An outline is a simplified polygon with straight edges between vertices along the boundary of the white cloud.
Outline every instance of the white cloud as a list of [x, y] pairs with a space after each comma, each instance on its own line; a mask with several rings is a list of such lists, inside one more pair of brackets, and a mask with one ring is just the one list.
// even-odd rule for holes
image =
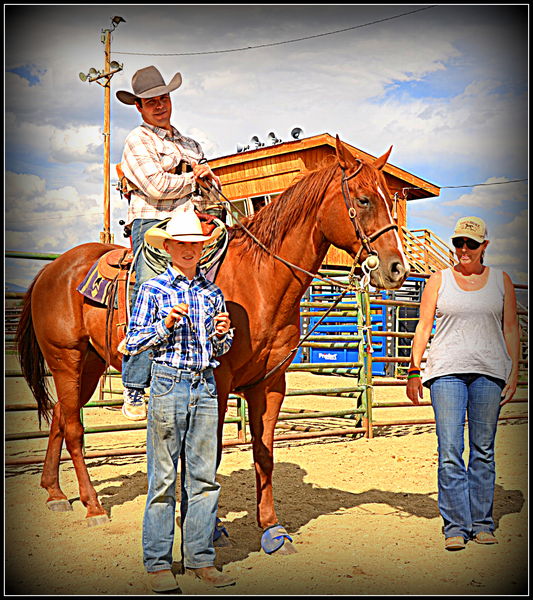
[[50, 159], [63, 163], [76, 162], [86, 162], [102, 160], [102, 150], [103, 140], [101, 127], [95, 126], [80, 126], [61, 130], [54, 127], [50, 141]]
[[80, 195], [74, 186], [70, 186], [54, 189], [46, 189], [44, 180], [34, 175], [18, 174], [7, 172], [6, 177], [5, 221], [6, 225], [6, 248], [10, 250], [28, 250], [61, 252], [80, 243], [80, 239], [98, 239], [97, 229], [101, 228], [103, 208], [100, 195]]

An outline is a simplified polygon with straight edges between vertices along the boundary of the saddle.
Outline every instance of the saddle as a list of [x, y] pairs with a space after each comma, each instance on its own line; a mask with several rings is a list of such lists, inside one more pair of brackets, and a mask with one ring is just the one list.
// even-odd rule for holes
[[128, 248], [117, 248], [107, 252], [98, 259], [91, 268], [83, 281], [77, 289], [81, 294], [93, 301], [102, 304], [108, 308], [108, 322], [112, 322], [112, 313], [116, 310], [118, 314], [118, 321], [117, 325], [119, 342], [124, 339], [127, 327], [127, 308], [126, 301], [128, 280], [131, 285], [135, 280], [135, 273], [130, 271], [133, 259], [133, 254]]

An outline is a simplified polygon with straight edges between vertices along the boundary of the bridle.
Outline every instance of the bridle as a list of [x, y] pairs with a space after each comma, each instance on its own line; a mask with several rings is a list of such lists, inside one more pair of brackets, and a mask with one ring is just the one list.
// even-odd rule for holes
[[363, 249], [366, 250], [368, 256], [375, 255], [377, 262], [373, 261], [376, 265], [372, 270], [379, 266], [379, 256], [377, 251], [372, 248], [371, 243], [390, 230], [398, 230], [398, 225], [391, 223], [377, 230], [368, 236], [364, 230], [359, 219], [356, 208], [356, 201], [351, 198], [348, 182], [355, 177], [362, 170], [363, 163], [360, 159], [356, 159], [359, 165], [352, 175], [346, 175], [346, 169], [340, 164], [342, 174], [341, 187], [343, 196], [348, 212], [349, 217], [354, 227], [357, 236], [361, 242], [360, 248], [354, 259], [354, 263], [358, 263], [360, 257]]

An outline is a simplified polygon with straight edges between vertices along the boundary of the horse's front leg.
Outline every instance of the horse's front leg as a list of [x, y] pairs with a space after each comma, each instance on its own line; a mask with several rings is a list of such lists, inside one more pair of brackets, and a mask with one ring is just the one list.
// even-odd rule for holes
[[257, 522], [263, 530], [261, 545], [266, 553], [290, 554], [296, 551], [292, 544], [292, 540], [286, 531], [280, 524], [274, 508], [274, 503], [272, 479], [274, 464], [273, 448], [275, 428], [285, 393], [285, 378], [283, 375], [269, 390], [262, 386], [245, 392], [248, 405], [256, 479], [257, 503]]

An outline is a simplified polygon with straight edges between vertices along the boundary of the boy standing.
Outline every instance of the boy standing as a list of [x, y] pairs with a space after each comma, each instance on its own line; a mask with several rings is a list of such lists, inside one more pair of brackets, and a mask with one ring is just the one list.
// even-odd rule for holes
[[175, 492], [178, 459], [181, 459], [181, 511], [183, 563], [187, 571], [216, 588], [236, 583], [214, 567], [215, 553], [213, 541], [220, 485], [216, 482], [218, 409], [216, 387], [213, 370], [218, 364], [214, 357], [229, 351], [233, 337], [222, 293], [218, 287], [206, 279], [198, 267], [204, 242], [212, 237], [204, 234], [192, 203], [188, 202], [176, 210], [165, 230], [155, 227], [146, 232], [146, 242], [167, 251], [173, 260], [166, 271], [142, 284], [132, 314], [126, 339], [126, 351], [133, 354], [150, 348], [153, 353], [152, 376], [147, 425], [147, 460], [148, 492], [143, 524], [143, 562], [150, 576], [153, 591], [166, 592], [178, 589], [175, 578], [171, 571], [176, 499]]

